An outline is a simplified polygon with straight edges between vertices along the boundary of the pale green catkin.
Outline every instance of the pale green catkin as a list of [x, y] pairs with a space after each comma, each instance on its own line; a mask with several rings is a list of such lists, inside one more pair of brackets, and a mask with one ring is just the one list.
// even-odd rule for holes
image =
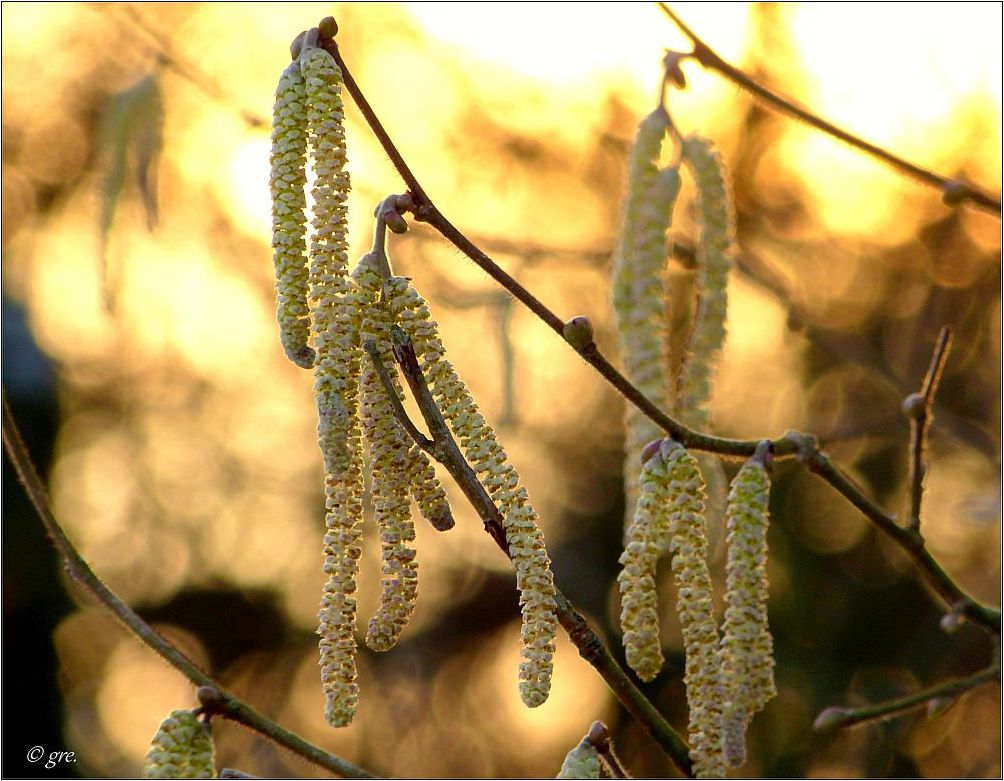
[[363, 489], [361, 432], [358, 417], [358, 390], [360, 370], [359, 326], [362, 301], [347, 277], [346, 202], [349, 191], [340, 90], [342, 76], [329, 53], [310, 46], [299, 55], [304, 80], [309, 138], [316, 178], [312, 193], [314, 201], [309, 271], [314, 343], [316, 351], [314, 393], [318, 411], [318, 437], [325, 468], [326, 533], [324, 539], [324, 572], [329, 576], [320, 601], [319, 620], [321, 678], [326, 700], [325, 717], [332, 726], [345, 726], [352, 721], [358, 700], [354, 628], [356, 615], [356, 579], [361, 548], [362, 499]]
[[480, 413], [467, 388], [445, 356], [445, 349], [426, 303], [405, 277], [392, 277], [384, 283], [384, 298], [395, 321], [411, 339], [433, 396], [469, 461], [501, 513], [510, 556], [514, 565], [522, 612], [520, 683], [521, 698], [528, 707], [535, 707], [545, 702], [550, 689], [557, 628], [556, 596], [551, 569], [537, 515], [493, 431]]
[[566, 756], [555, 779], [600, 779], [600, 761], [598, 751], [588, 739], [588, 737], [584, 737]]
[[208, 724], [204, 723], [191, 710], [175, 710], [161, 724], [151, 743], [142, 773], [142, 778], [161, 779], [194, 779], [215, 777], [213, 742]]
[[277, 313], [281, 342], [289, 359], [304, 369], [313, 365], [313, 351], [308, 345], [309, 328], [307, 263], [306, 259], [305, 172], [307, 144], [307, 115], [305, 99], [305, 85], [298, 61], [293, 61], [283, 72], [276, 87], [272, 132], [270, 187], [272, 203], [272, 241], [277, 297]]
[[708, 554], [704, 503], [705, 485], [697, 460], [675, 441], [665, 440], [661, 447], [668, 483], [667, 495], [670, 521], [670, 549], [677, 588], [677, 610], [683, 635], [686, 658], [685, 679], [689, 711], [689, 742], [696, 775], [704, 779], [724, 776], [722, 749], [722, 693], [718, 657], [719, 639], [712, 598], [712, 584], [707, 562]]
[[[366, 644], [373, 650], [386, 651], [395, 645], [414, 611], [417, 598], [418, 566], [415, 560], [416, 550], [410, 546], [416, 536], [409, 501], [409, 439], [395, 417], [390, 400], [373, 363], [368, 355], [363, 357], [361, 417], [364, 434], [369, 446], [374, 514], [381, 540], [382, 579], [379, 607], [367, 626]], [[378, 301], [383, 279], [371, 254], [361, 260], [352, 275], [361, 295], [365, 297], [360, 336], [362, 342], [372, 341], [380, 353], [385, 366], [394, 366], [390, 337], [391, 318], [388, 310]]]
[[685, 421], [694, 426], [705, 427], [709, 421], [708, 405], [713, 378], [726, 334], [728, 275], [734, 264], [735, 246], [735, 219], [732, 195], [727, 172], [720, 154], [709, 140], [691, 135], [683, 142], [683, 159], [693, 174], [698, 192], [701, 226], [697, 255], [699, 267], [698, 289], [700, 296], [696, 320], [688, 345], [688, 354], [681, 379], [677, 409]]
[[639, 498], [633, 520], [627, 531], [627, 542], [619, 560], [622, 567], [618, 580], [621, 602], [620, 620], [627, 663], [643, 681], [650, 681], [656, 677], [664, 662], [659, 635], [659, 619], [655, 578], [657, 562], [668, 548], [670, 528], [667, 473], [663, 456], [657, 451], [646, 461], [641, 470]]
[[[641, 121], [631, 154], [621, 221], [620, 235], [613, 266], [613, 299], [625, 371], [631, 382], [658, 405], [666, 407], [671, 399], [667, 380], [669, 340], [667, 331], [666, 258], [666, 235], [680, 187], [679, 171], [675, 167], [659, 170], [657, 166], [669, 119], [661, 106]], [[630, 525], [638, 495], [638, 472], [635, 459], [645, 444], [661, 435], [660, 428], [630, 404], [625, 415], [625, 525]]]
[[745, 760], [744, 734], [749, 719], [775, 695], [773, 644], [768, 622], [767, 606], [768, 588], [766, 571], [767, 555], [768, 502], [770, 482], [765, 463], [765, 447], [761, 444], [756, 455], [744, 464], [733, 480], [729, 495], [727, 516], [728, 552], [725, 614], [719, 659], [723, 677], [726, 753], [730, 765], [736, 766]]

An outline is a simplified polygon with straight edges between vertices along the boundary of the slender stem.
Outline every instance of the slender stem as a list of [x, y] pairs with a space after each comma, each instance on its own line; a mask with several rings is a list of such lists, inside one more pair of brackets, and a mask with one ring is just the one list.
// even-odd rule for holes
[[269, 719], [246, 703], [224, 690], [222, 686], [152, 628], [97, 576], [69, 539], [53, 513], [45, 488], [34, 467], [7, 402], [5, 389], [3, 395], [3, 441], [6, 452], [48, 534], [64, 562], [68, 573], [81, 587], [93, 595], [147, 646], [157, 653], [195, 685], [210, 687], [219, 693], [220, 701], [212, 712], [249, 727], [303, 758], [346, 778], [376, 778], [371, 773], [314, 745]]
[[817, 718], [813, 728], [818, 732], [825, 732], [895, 715], [926, 704], [935, 699], [956, 697], [967, 691], [1000, 678], [1000, 665], [994, 665], [968, 677], [949, 680], [907, 696], [858, 708], [833, 707], [822, 711]]
[[[502, 516], [458, 446], [430, 391], [409, 338], [396, 325], [392, 332], [395, 356], [432, 436], [431, 442], [427, 438], [416, 439], [416, 443], [446, 468], [484, 523], [485, 529], [504, 553], [509, 556]], [[611, 690], [628, 711], [686, 775], [692, 775], [692, 768], [686, 743], [637, 687], [618, 663], [606, 645], [562, 592], [556, 588], [556, 611], [559, 622], [582, 657], [598, 671]], [[393, 382], [375, 344], [369, 342], [365, 346], [399, 421], [409, 431], [418, 430], [409, 420], [403, 405], [393, 392]]]
[[910, 454], [908, 483], [909, 487], [909, 528], [916, 533], [920, 533], [920, 516], [923, 493], [923, 482], [927, 469], [926, 460], [928, 431], [933, 420], [933, 402], [952, 341], [951, 327], [943, 326], [933, 353], [930, 365], [919, 393], [908, 396], [904, 403], [904, 410], [909, 417], [911, 433], [909, 450]]
[[[832, 465], [813, 439], [795, 431], [773, 441], [775, 460], [796, 455], [829, 483], [904, 549], [920, 568], [921, 573], [952, 606], [963, 603], [961, 612], [974, 622], [993, 632], [1000, 633], [1000, 611], [979, 603], [967, 595], [926, 551], [910, 537], [904, 538], [896, 521], [872, 501], [840, 470]], [[349, 71], [333, 39], [322, 39], [321, 43], [337, 61], [347, 88], [382, 147], [409, 188], [413, 201], [413, 213], [417, 219], [427, 222], [535, 314], [561, 337], [564, 323], [561, 319], [506, 272], [451, 223], [432, 202], [410, 169]], [[753, 455], [760, 439], [738, 440], [711, 436], [691, 429], [665, 413], [626, 378], [592, 344], [576, 351], [632, 404], [688, 449], [713, 453], [722, 457], [747, 458]]]
[[890, 165], [898, 171], [940, 191], [946, 203], [953, 204], [969, 202], [980, 208], [999, 215], [1001, 211], [1001, 201], [974, 185], [957, 179], [951, 179], [924, 168], [833, 124], [793, 101], [762, 85], [740, 69], [727, 62], [704, 42], [666, 3], [658, 2], [660, 9], [690, 40], [694, 48], [691, 56], [704, 67], [717, 72], [742, 89], [757, 97], [776, 110], [793, 117], [830, 136]]

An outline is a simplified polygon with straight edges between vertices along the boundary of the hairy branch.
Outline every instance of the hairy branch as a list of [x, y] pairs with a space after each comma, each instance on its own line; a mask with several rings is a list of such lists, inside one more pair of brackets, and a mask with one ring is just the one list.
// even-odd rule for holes
[[694, 48], [690, 56], [706, 68], [717, 72], [729, 81], [763, 101], [772, 108], [797, 119], [820, 131], [889, 165], [901, 173], [940, 191], [944, 202], [950, 206], [968, 202], [984, 210], [1001, 215], [1001, 201], [974, 185], [938, 174], [906, 160], [839, 127], [761, 84], [740, 69], [730, 64], [712, 49], [665, 3], [658, 2], [660, 9], [690, 40]]
[[367, 771], [326, 751], [284, 728], [225, 690], [222, 686], [152, 628], [97, 576], [69, 539], [53, 513], [45, 488], [34, 467], [7, 402], [5, 389], [3, 395], [3, 441], [6, 452], [51, 540], [62, 558], [68, 573], [83, 589], [90, 593], [111, 612], [145, 645], [157, 653], [196, 686], [214, 690], [213, 706], [206, 711], [239, 723], [259, 733], [296, 754], [343, 777], [365, 779], [377, 777]]
[[[960, 612], [985, 629], [1000, 634], [1001, 612], [978, 602], [964, 592], [917, 540], [862, 492], [847, 475], [832, 464], [813, 438], [806, 435], [790, 432], [773, 443], [775, 459], [798, 456], [802, 462], [830, 484], [905, 550], [918, 566], [923, 576], [950, 605], [964, 605]], [[563, 335], [564, 321], [501, 268], [450, 222], [431, 201], [388, 134], [348, 69], [333, 38], [322, 37], [320, 43], [335, 59], [342, 73], [345, 85], [387, 155], [410, 190], [416, 219], [427, 222], [535, 314], [559, 336]], [[753, 455], [760, 439], [738, 440], [712, 436], [693, 430], [666, 414], [617, 370], [599, 351], [594, 342], [574, 349], [632, 404], [688, 449], [713, 453], [728, 458], [747, 458]]]
[[[409, 338], [395, 325], [393, 332], [395, 356], [432, 436], [432, 441], [421, 435], [415, 442], [446, 468], [482, 520], [486, 531], [505, 554], [509, 556], [502, 516], [459, 448], [431, 394]], [[584, 659], [594, 667], [627, 710], [685, 774], [693, 775], [687, 744], [635, 685], [616, 660], [606, 645], [561, 591], [556, 589], [557, 614], [560, 623]], [[369, 341], [365, 346], [401, 424], [410, 432], [417, 431], [396, 394], [393, 382], [375, 344]]]

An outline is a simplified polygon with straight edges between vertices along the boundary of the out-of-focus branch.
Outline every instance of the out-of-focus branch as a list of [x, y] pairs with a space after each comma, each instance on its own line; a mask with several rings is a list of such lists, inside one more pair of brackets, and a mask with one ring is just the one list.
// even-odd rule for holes
[[[509, 556], [502, 516], [458, 446], [431, 394], [409, 338], [396, 326], [393, 331], [395, 357], [418, 405], [431, 435], [431, 441], [420, 434], [415, 442], [446, 468], [482, 520], [486, 531], [505, 554]], [[560, 623], [583, 658], [595, 668], [615, 695], [642, 727], [685, 774], [692, 775], [692, 768], [686, 743], [634, 684], [600, 638], [560, 590], [556, 590], [557, 615]], [[371, 341], [364, 345], [381, 380], [396, 417], [409, 432], [417, 431], [396, 393], [391, 378], [375, 344]]]
[[951, 327], [943, 326], [933, 353], [930, 365], [920, 391], [907, 397], [903, 403], [904, 413], [909, 417], [911, 430], [909, 472], [909, 529], [916, 533], [920, 534], [920, 515], [923, 492], [923, 482], [927, 468], [925, 462], [927, 446], [927, 436], [933, 417], [933, 402], [952, 341]]
[[833, 124], [807, 109], [761, 84], [743, 71], [725, 60], [712, 49], [665, 3], [658, 2], [660, 9], [690, 40], [694, 48], [690, 56], [706, 68], [715, 71], [734, 84], [758, 98], [775, 110], [793, 117], [830, 136], [886, 163], [901, 173], [940, 191], [944, 202], [948, 205], [969, 204], [998, 215], [1002, 212], [1000, 199], [965, 181], [949, 178], [924, 168]]
[[818, 715], [813, 726], [815, 732], [824, 733], [861, 723], [898, 715], [906, 711], [941, 700], [953, 700], [967, 691], [1000, 678], [1000, 667], [998, 662], [993, 665], [968, 677], [949, 680], [907, 696], [859, 708], [851, 708], [836, 706], [827, 708]]
[[[6, 452], [51, 540], [62, 558], [68, 573], [78, 585], [91, 594], [112, 613], [145, 645], [157, 653], [200, 689], [200, 697], [207, 712], [238, 722], [302, 757], [343, 777], [364, 779], [377, 777], [367, 771], [326, 751], [284, 728], [225, 690], [222, 686], [152, 628], [97, 576], [66, 535], [52, 511], [45, 488], [34, 467], [7, 402], [5, 389], [3, 395], [3, 441]], [[213, 693], [210, 699], [202, 697], [207, 691]], [[209, 699], [213, 702], [211, 707], [205, 707]]]

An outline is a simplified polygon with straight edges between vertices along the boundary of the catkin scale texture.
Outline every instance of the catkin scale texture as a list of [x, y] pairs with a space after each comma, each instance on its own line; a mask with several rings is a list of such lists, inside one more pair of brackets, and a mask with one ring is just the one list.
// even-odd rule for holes
[[[641, 121], [630, 157], [625, 197], [623, 202], [620, 235], [613, 266], [613, 301], [625, 370], [628, 377], [644, 394], [662, 407], [669, 404], [667, 315], [666, 236], [680, 187], [679, 171], [675, 168], [658, 169], [658, 162], [669, 121], [664, 109], [659, 108]], [[633, 406], [628, 406], [625, 417], [625, 462], [626, 526], [630, 525], [638, 495], [638, 469], [636, 457], [646, 443], [661, 436], [661, 432], [655, 424]]]
[[161, 724], [151, 743], [142, 774], [142, 778], [161, 778], [190, 779], [215, 777], [213, 744], [209, 726], [201, 721], [191, 710], [175, 710]]
[[740, 762], [746, 751], [735, 736], [744, 734], [746, 722], [775, 695], [773, 644], [768, 622], [767, 606], [768, 588], [766, 571], [767, 553], [768, 501], [770, 482], [765, 465], [755, 457], [743, 465], [733, 480], [728, 501], [727, 523], [729, 552], [727, 565], [726, 604], [720, 652], [720, 660], [723, 679], [726, 724], [730, 726], [729, 754]]
[[678, 409], [684, 420], [693, 425], [702, 426], [709, 422], [708, 404], [713, 377], [726, 333], [728, 275], [734, 264], [735, 244], [735, 220], [732, 196], [726, 169], [720, 154], [709, 140], [691, 135], [683, 143], [683, 159], [693, 174], [697, 187], [700, 211], [701, 229], [697, 250], [699, 269], [698, 287], [700, 296], [696, 320], [688, 345], [688, 355], [681, 380]]
[[556, 777], [558, 779], [600, 779], [600, 761], [598, 751], [587, 738], [583, 738], [566, 756]]
[[713, 607], [711, 578], [707, 563], [708, 545], [704, 515], [705, 485], [697, 460], [675, 441], [665, 440], [661, 448], [668, 484], [670, 550], [678, 597], [676, 606], [683, 634], [686, 657], [685, 680], [689, 710], [689, 739], [697, 777], [722, 777], [724, 773], [722, 750], [722, 688], [718, 660], [719, 637]]
[[[378, 609], [368, 624], [366, 643], [373, 650], [386, 651], [395, 645], [414, 610], [417, 597], [418, 571], [415, 549], [409, 545], [416, 537], [409, 504], [409, 439], [396, 419], [386, 391], [369, 356], [365, 356], [361, 382], [362, 393], [361, 416], [365, 438], [369, 445], [374, 513], [381, 540], [381, 594]], [[380, 352], [384, 365], [394, 365], [390, 337], [391, 316], [378, 301], [383, 279], [370, 256], [365, 256], [351, 275], [361, 295], [363, 307], [360, 337], [363, 342], [372, 341]], [[395, 392], [402, 398], [401, 390], [395, 386]]]
[[281, 342], [289, 359], [303, 368], [309, 368], [313, 362], [313, 352], [308, 345], [309, 327], [307, 298], [308, 284], [306, 253], [305, 172], [307, 145], [307, 122], [305, 85], [298, 62], [293, 62], [281, 74], [276, 90], [273, 114], [270, 183], [272, 206], [272, 243], [277, 295], [277, 313]]
[[445, 356], [445, 349], [426, 303], [405, 278], [393, 277], [384, 284], [384, 298], [396, 322], [411, 339], [433, 396], [471, 465], [501, 513], [509, 551], [516, 573], [522, 616], [521, 640], [520, 691], [523, 702], [532, 708], [546, 701], [550, 687], [557, 628], [555, 593], [550, 565], [536, 513], [529, 502], [527, 494], [492, 429], [486, 422], [466, 387]]
[[312, 193], [314, 202], [313, 231], [310, 244], [309, 287], [314, 343], [314, 392], [318, 415], [318, 438], [325, 469], [325, 502], [324, 571], [328, 578], [321, 597], [318, 626], [321, 676], [326, 701], [325, 717], [332, 726], [345, 726], [353, 719], [358, 699], [355, 656], [356, 580], [361, 549], [362, 495], [362, 442], [358, 414], [358, 390], [361, 359], [359, 341], [361, 298], [346, 276], [346, 199], [349, 192], [340, 91], [341, 75], [329, 53], [310, 46], [301, 53], [309, 142], [316, 178]]

